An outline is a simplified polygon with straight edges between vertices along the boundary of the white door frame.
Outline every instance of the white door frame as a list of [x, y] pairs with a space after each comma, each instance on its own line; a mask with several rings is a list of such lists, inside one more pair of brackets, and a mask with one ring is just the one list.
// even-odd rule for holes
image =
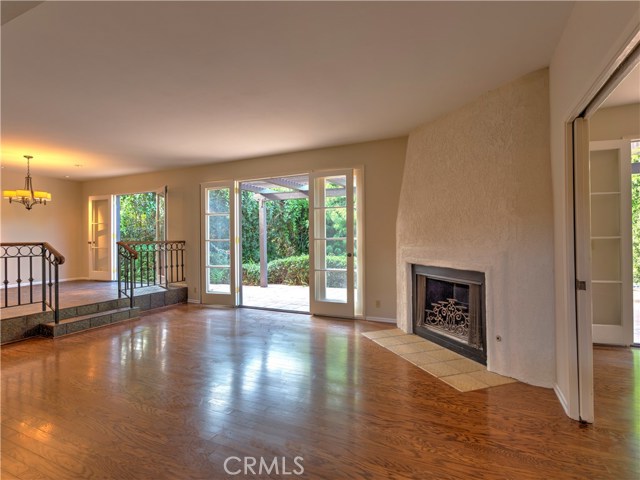
[[[310, 309], [311, 314], [347, 318], [354, 318], [355, 314], [354, 275], [355, 270], [354, 265], [355, 258], [354, 241], [354, 169], [339, 169], [333, 170], [310, 172], [309, 177], [309, 278]], [[321, 250], [323, 242], [327, 241], [324, 233], [318, 230], [321, 224], [317, 215], [322, 214], [322, 226], [324, 223], [326, 204], [321, 193], [320, 183], [325, 177], [344, 176], [346, 180], [345, 184], [347, 228], [346, 237], [346, 301], [342, 302], [325, 297], [327, 277], [331, 272], [326, 270], [326, 263], [319, 261], [324, 258], [325, 252]], [[324, 279], [319, 282], [316, 273], [324, 275]], [[324, 182], [322, 182], [322, 191], [324, 191]], [[318, 265], [322, 263], [322, 268]]]
[[365, 309], [365, 248], [366, 244], [365, 239], [365, 212], [364, 167], [353, 168], [354, 178], [354, 184], [356, 189], [355, 196], [356, 206], [355, 204], [356, 228], [354, 233], [357, 241], [354, 246], [355, 262], [355, 280], [357, 283], [354, 311], [355, 319], [364, 319], [366, 314]]

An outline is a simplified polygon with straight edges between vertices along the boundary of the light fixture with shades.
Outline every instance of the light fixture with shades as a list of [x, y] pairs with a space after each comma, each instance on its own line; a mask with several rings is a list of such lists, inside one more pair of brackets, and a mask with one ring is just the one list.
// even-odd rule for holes
[[14, 190], [3, 190], [3, 198], [8, 199], [10, 203], [19, 203], [24, 205], [27, 210], [31, 210], [32, 206], [38, 204], [43, 204], [45, 205], [52, 200], [51, 194], [47, 192], [34, 190], [32, 184], [32, 179], [30, 173], [30, 161], [33, 157], [30, 155], [26, 155], [23, 157], [27, 159], [27, 175], [25, 178], [25, 182], [24, 189]]

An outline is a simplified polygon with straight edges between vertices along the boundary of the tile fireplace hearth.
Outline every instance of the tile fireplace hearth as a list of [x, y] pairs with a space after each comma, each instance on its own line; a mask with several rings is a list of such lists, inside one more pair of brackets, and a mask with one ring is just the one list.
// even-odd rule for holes
[[399, 328], [362, 333], [366, 337], [432, 375], [459, 391], [464, 392], [483, 389], [515, 382], [517, 380], [487, 371], [485, 366], [462, 356], [441, 346], [416, 335], [403, 333]]

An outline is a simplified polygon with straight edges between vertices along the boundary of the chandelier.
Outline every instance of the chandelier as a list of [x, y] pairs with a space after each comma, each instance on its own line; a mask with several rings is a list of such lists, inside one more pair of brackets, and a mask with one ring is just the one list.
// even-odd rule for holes
[[8, 199], [10, 203], [16, 202], [24, 205], [27, 210], [31, 210], [34, 204], [43, 204], [45, 205], [52, 200], [50, 193], [42, 191], [34, 191], [32, 184], [32, 179], [30, 173], [30, 161], [33, 157], [30, 155], [26, 155], [23, 157], [27, 159], [27, 175], [25, 178], [25, 182], [24, 189], [12, 190], [3, 190], [3, 198]]

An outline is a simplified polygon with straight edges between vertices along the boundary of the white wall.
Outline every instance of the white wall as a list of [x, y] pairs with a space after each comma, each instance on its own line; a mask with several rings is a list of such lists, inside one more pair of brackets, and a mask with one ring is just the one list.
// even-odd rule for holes
[[574, 291], [572, 193], [570, 182], [572, 165], [568, 160], [565, 127], [586, 105], [610, 73], [612, 65], [638, 30], [640, 23], [640, 4], [636, 2], [577, 2], [552, 59], [550, 67], [550, 99], [551, 153], [554, 207], [554, 234], [556, 345], [556, 391], [569, 416], [575, 419], [579, 417], [577, 391], [577, 365]]
[[[485, 272], [486, 282], [486, 315], [489, 370], [537, 385], [552, 387], [555, 375], [553, 297], [553, 248], [551, 182], [549, 155], [548, 71], [544, 68], [486, 94], [463, 107], [419, 128], [410, 134], [399, 208], [397, 229], [398, 259], [398, 326], [406, 331], [412, 331], [409, 267], [411, 263]], [[501, 342], [496, 341], [497, 334], [503, 338]]]
[[[83, 269], [84, 260], [82, 256], [80, 231], [82, 210], [80, 184], [76, 182], [32, 175], [33, 185], [36, 189], [51, 192], [53, 201], [46, 205], [36, 205], [30, 211], [20, 204], [9, 204], [8, 200], [2, 199], [0, 206], [0, 236], [2, 242], [48, 242], [64, 256], [66, 261], [60, 268], [59, 273], [61, 280], [87, 276]], [[1, 183], [3, 190], [23, 188], [26, 169], [25, 163], [25, 171], [2, 170]], [[16, 280], [9, 278], [11, 284]], [[34, 278], [40, 279], [38, 273]]]
[[[590, 141], [626, 139], [640, 139], [640, 103], [621, 106], [599, 109], [590, 120]], [[640, 84], [638, 88], [640, 91]]]
[[168, 238], [174, 240], [187, 240], [187, 280], [190, 299], [199, 299], [200, 271], [199, 265], [200, 249], [200, 183], [221, 180], [242, 180], [301, 173], [326, 169], [364, 167], [365, 193], [365, 310], [367, 316], [394, 320], [396, 311], [395, 286], [395, 223], [406, 148], [406, 136], [401, 138], [334, 147], [274, 156], [145, 174], [85, 182], [82, 187], [84, 232], [86, 230], [87, 200], [90, 195], [118, 194], [154, 190], [163, 185], [168, 184]]

